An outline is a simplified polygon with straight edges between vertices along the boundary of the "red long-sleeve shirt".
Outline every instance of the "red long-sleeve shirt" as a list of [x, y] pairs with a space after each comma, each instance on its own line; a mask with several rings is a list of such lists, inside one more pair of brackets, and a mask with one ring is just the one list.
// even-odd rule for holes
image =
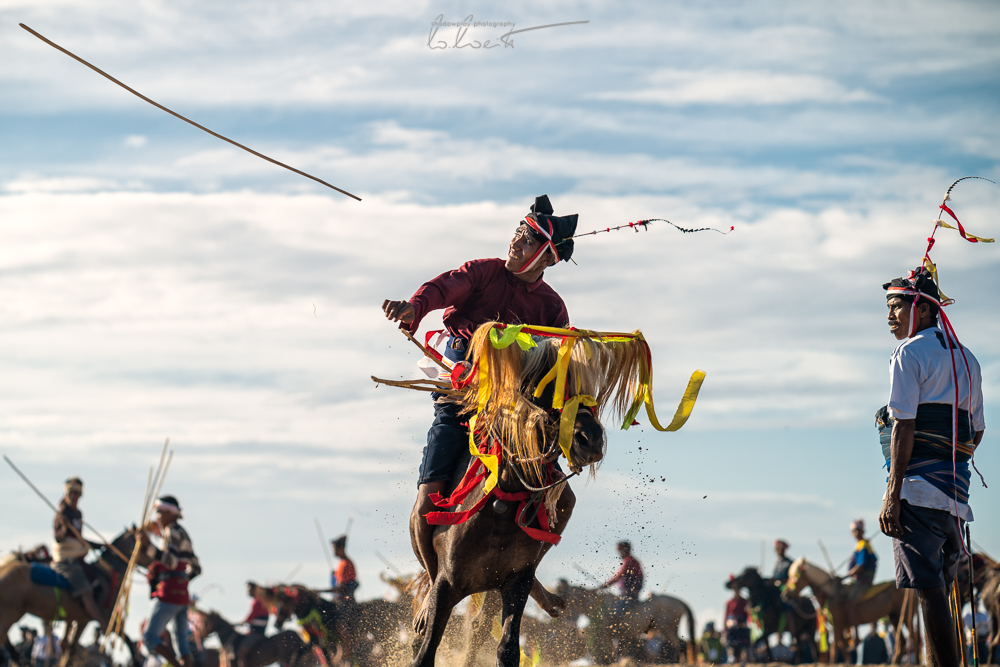
[[613, 584], [618, 583], [620, 588], [621, 594], [626, 597], [637, 597], [643, 585], [644, 576], [640, 564], [633, 556], [630, 555], [625, 557], [619, 569], [615, 575], [605, 583], [605, 587]]
[[562, 299], [541, 277], [533, 283], [524, 282], [507, 270], [503, 258], [472, 260], [423, 284], [409, 300], [415, 310], [414, 321], [406, 327], [412, 332], [416, 332], [423, 317], [431, 311], [444, 308], [443, 322], [451, 334], [469, 340], [477, 328], [488, 321], [497, 321], [507, 324], [532, 324], [565, 328], [569, 323], [568, 311]]

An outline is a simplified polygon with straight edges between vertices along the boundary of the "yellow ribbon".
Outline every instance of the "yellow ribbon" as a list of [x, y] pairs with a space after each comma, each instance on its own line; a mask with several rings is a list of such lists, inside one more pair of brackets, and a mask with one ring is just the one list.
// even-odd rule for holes
[[[476, 414], [469, 421], [469, 443], [470, 453], [481, 461], [490, 472], [484, 483], [484, 493], [489, 493], [496, 485], [498, 481], [498, 456], [481, 453], [475, 441], [476, 423], [478, 415], [483, 411], [489, 399], [490, 394], [489, 371], [487, 357], [481, 356], [479, 363], [479, 383], [478, 406]], [[487, 439], [489, 434], [484, 434]]]
[[[965, 235], [967, 238], [974, 239], [979, 242], [988, 243], [994, 243], [996, 239], [990, 238], [979, 237], [969, 233], [966, 230]], [[953, 230], [957, 230], [958, 228], [949, 224], [942, 219], [935, 221], [937, 223], [941, 226]]]
[[587, 395], [577, 395], [568, 399], [563, 407], [560, 422], [559, 436], [558, 443], [571, 468], [576, 467], [571, 456], [571, 448], [574, 431], [575, 423], [579, 407], [582, 404], [589, 407], [593, 407], [597, 404], [596, 400], [591, 396]]
[[[647, 414], [651, 424], [656, 430], [671, 432], [679, 430], [687, 421], [692, 411], [706, 375], [702, 370], [696, 370], [692, 374], [679, 404], [671, 421], [665, 428], [661, 426], [656, 416], [653, 402], [651, 384], [647, 383], [643, 388], [643, 396]], [[623, 425], [623, 429], [632, 424], [630, 419]]]
[[497, 349], [504, 349], [516, 341], [523, 351], [536, 347], [537, 345], [531, 335], [521, 332], [525, 325], [510, 325], [504, 328], [503, 333], [498, 335], [498, 329], [495, 327], [490, 330], [490, 339], [493, 346]]

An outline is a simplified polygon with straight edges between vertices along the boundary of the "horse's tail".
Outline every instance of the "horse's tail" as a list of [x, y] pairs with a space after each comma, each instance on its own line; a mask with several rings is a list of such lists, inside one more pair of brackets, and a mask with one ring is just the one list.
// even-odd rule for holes
[[430, 592], [431, 584], [429, 577], [426, 571], [421, 571], [419, 575], [405, 587], [405, 593], [411, 595], [413, 600], [413, 614], [416, 615], [422, 607], [425, 599]]
[[695, 665], [697, 661], [696, 651], [695, 647], [697, 642], [696, 627], [695, 617], [689, 605], [681, 600], [687, 617], [689, 639], [687, 643], [687, 656], [688, 664]]

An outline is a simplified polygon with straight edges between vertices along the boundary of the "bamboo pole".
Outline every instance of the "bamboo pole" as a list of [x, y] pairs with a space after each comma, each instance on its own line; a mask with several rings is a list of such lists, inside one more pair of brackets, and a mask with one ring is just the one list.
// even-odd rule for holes
[[141, 536], [147, 529], [155, 499], [159, 494], [173, 455], [172, 451], [167, 454], [169, 437], [164, 444], [155, 475], [150, 468], [141, 516], [141, 524], [136, 531], [134, 548], [126, 568], [105, 637], [100, 648], [103, 652], [112, 633], [123, 636], [125, 619], [127, 615], [128, 601], [133, 581], [132, 576], [142, 549], [142, 543]]
[[961, 598], [957, 576], [953, 581], [951, 600], [952, 613], [959, 646], [960, 660], [960, 665], [967, 665], [967, 652], [965, 639], [964, 626], [961, 615]]
[[[371, 379], [378, 384], [383, 384], [390, 386], [410, 389], [412, 390], [460, 396], [462, 393], [451, 388], [451, 386], [438, 385], [426, 380], [391, 380], [379, 378], [371, 375]], [[430, 383], [432, 386], [421, 386], [421, 383]]]
[[398, 329], [425, 354], [424, 355], [431, 359], [443, 369], [449, 373], [453, 370], [443, 362], [433, 355], [429, 353], [428, 349], [406, 330], [402, 328]]

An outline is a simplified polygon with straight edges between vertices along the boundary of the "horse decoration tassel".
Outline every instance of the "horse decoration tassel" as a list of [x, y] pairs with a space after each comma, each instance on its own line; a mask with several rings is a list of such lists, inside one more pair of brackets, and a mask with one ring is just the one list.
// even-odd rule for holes
[[[430, 386], [465, 406], [469, 419], [469, 451], [475, 460], [450, 497], [431, 496], [438, 508], [456, 507], [482, 482], [483, 497], [468, 510], [457, 512], [431, 512], [426, 516], [429, 524], [452, 525], [469, 520], [491, 497], [520, 503], [519, 518], [529, 502], [537, 506], [538, 530], [518, 521], [522, 529], [536, 539], [556, 544], [560, 538], [549, 530], [549, 510], [555, 501], [544, 492], [559, 493], [566, 478], [555, 469], [554, 462], [562, 453], [574, 475], [583, 469], [573, 458], [571, 447], [578, 410], [587, 409], [599, 415], [609, 409], [622, 420], [622, 430], [628, 429], [644, 406], [651, 426], [660, 431], [676, 431], [682, 427], [691, 414], [706, 373], [694, 371], [671, 422], [663, 427], [656, 414], [652, 394], [652, 360], [650, 348], [641, 332], [605, 332], [489, 322], [481, 326], [470, 341], [471, 364], [456, 365], [447, 380], [387, 381], [372, 377], [375, 382], [425, 391]], [[502, 456], [514, 460], [527, 479], [521, 479], [528, 491], [508, 494], [497, 487]], [[554, 429], [545, 427], [550, 415], [557, 415]], [[430, 356], [434, 349], [421, 347]], [[529, 394], [524, 387], [535, 387]]]

